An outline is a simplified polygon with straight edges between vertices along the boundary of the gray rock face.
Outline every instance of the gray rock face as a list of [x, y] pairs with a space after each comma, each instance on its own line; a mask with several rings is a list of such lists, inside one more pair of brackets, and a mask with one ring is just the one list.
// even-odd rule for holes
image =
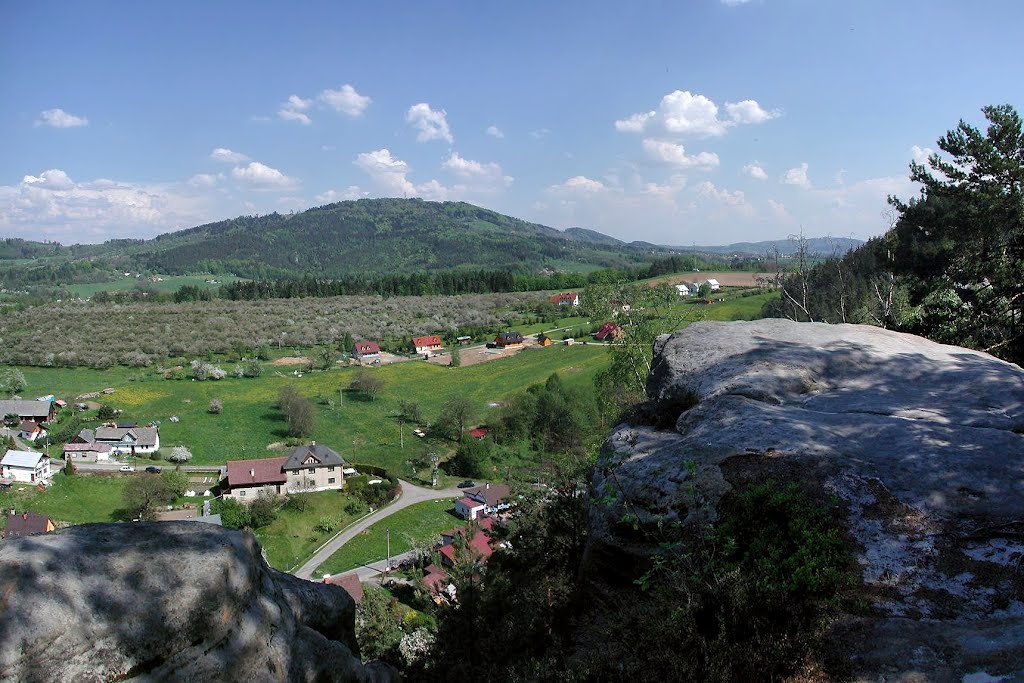
[[867, 326], [802, 324], [781, 320], [726, 323], [706, 322], [658, 339], [647, 391], [676, 430], [621, 426], [610, 436], [592, 486], [595, 497], [615, 495], [619, 504], [592, 507], [590, 561], [605, 570], [614, 566], [613, 556], [651, 552], [618, 528], [627, 506], [645, 522], [676, 520], [689, 524], [715, 521], [717, 501], [738, 481], [772, 477], [783, 483], [793, 478], [813, 482], [843, 501], [864, 585], [879, 617], [847, 619], [843, 625], [857, 676], [865, 680], [958, 680], [968, 674], [1024, 676], [1024, 370], [986, 354]]
[[354, 652], [354, 603], [345, 591], [334, 586], [310, 583], [271, 569], [262, 559], [258, 543], [251, 534], [193, 522], [81, 525], [46, 535], [20, 539], [0, 545], [0, 681], [77, 681], [384, 681], [398, 679], [392, 668], [378, 664], [362, 665]]

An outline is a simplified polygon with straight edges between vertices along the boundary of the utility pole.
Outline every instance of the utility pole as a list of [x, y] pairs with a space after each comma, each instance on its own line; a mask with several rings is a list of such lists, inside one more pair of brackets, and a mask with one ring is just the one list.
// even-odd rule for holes
[[390, 528], [386, 528], [387, 544], [387, 558], [386, 573], [391, 571], [391, 563], [390, 540]]
[[400, 419], [400, 448], [404, 450], [404, 421]]

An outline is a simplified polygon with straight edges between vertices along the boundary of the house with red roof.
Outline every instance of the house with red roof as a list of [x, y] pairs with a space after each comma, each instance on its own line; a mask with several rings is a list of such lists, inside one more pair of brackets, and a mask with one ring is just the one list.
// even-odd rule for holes
[[26, 512], [19, 514], [11, 514], [7, 516], [6, 523], [2, 537], [6, 540], [47, 533], [54, 531], [55, 527], [53, 523], [48, 517], [31, 512]]
[[619, 341], [623, 338], [623, 333], [620, 326], [612, 322], [607, 322], [601, 326], [597, 333], [594, 334], [594, 338], [599, 341], [613, 342], [614, 341]]
[[571, 306], [575, 307], [579, 306], [579, 297], [577, 293], [569, 292], [560, 293], [550, 297], [549, 301], [554, 304], [561, 306]]
[[470, 524], [467, 528], [457, 527], [443, 533], [441, 544], [437, 549], [441, 565], [431, 564], [424, 569], [424, 582], [435, 597], [435, 602], [439, 602], [444, 598], [455, 600], [455, 588], [449, 579], [446, 570], [454, 566], [459, 557], [460, 546], [471, 560], [478, 565], [484, 565], [496, 550], [490, 533], [493, 529], [494, 519], [486, 518]]
[[323, 579], [323, 583], [339, 586], [347, 592], [352, 598], [356, 605], [360, 603], [364, 594], [364, 590], [358, 576], [354, 571], [346, 574], [330, 576]]
[[373, 360], [379, 358], [381, 349], [377, 343], [372, 341], [357, 341], [353, 347], [353, 355], [356, 359], [361, 361], [366, 360]]
[[287, 456], [267, 459], [227, 461], [227, 475], [221, 485], [223, 497], [236, 499], [244, 503], [252, 501], [264, 490], [276, 496], [285, 493], [287, 476], [283, 468], [288, 459]]
[[495, 513], [509, 508], [511, 504], [507, 503], [510, 493], [510, 487], [506, 485], [485, 483], [484, 485], [465, 489], [462, 497], [455, 503], [455, 513], [467, 520], [475, 520], [482, 517], [488, 517]]
[[425, 355], [429, 356], [433, 352], [443, 348], [443, 343], [439, 336], [435, 335], [416, 337], [411, 340], [417, 354]]

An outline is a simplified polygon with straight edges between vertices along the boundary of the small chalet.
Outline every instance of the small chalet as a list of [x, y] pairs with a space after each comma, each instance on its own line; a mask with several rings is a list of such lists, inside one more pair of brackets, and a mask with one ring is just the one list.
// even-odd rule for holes
[[564, 293], [560, 293], [550, 297], [549, 301], [554, 304], [561, 306], [570, 306], [575, 307], [579, 306], [579, 297], [577, 293], [569, 292]]
[[468, 434], [472, 437], [476, 439], [482, 439], [486, 437], [489, 433], [486, 427], [481, 425], [473, 428], [469, 430]]
[[274, 495], [284, 494], [287, 480], [283, 467], [288, 458], [283, 457], [264, 459], [227, 461], [227, 478], [221, 482], [223, 498], [234, 498], [244, 503], [254, 500], [261, 491], [265, 490]]
[[439, 336], [435, 335], [412, 338], [412, 342], [415, 348], [417, 354], [429, 356], [433, 352], [441, 349], [443, 345]]
[[544, 347], [552, 345], [553, 341], [549, 336], [542, 334], [538, 337], [538, 345]]
[[514, 332], [503, 332], [498, 334], [495, 339], [495, 344], [501, 348], [517, 346], [521, 346], [525, 340], [521, 333], [513, 331]]
[[94, 441], [90, 443], [71, 443], [65, 444], [63, 452], [66, 459], [75, 462], [83, 462], [88, 463], [109, 460], [112, 450], [111, 445], [104, 443], [98, 443]]
[[364, 594], [364, 590], [358, 576], [354, 571], [347, 574], [325, 577], [323, 583], [339, 586], [347, 592], [352, 598], [356, 605], [360, 603]]
[[709, 286], [712, 291], [716, 291], [720, 289], [720, 284], [715, 278], [711, 278], [706, 280], [706, 282]]
[[317, 491], [339, 489], [344, 487], [344, 460], [338, 453], [329, 447], [312, 442], [312, 444], [295, 448], [282, 466], [287, 480], [287, 490], [292, 492], [303, 491]]
[[368, 341], [359, 341], [354, 344], [353, 351], [353, 356], [358, 360], [371, 360], [379, 358], [381, 349], [376, 342]]
[[463, 497], [455, 503], [455, 513], [467, 520], [474, 520], [480, 517], [489, 516], [501, 510], [508, 509], [509, 505], [507, 501], [510, 494], [510, 489], [509, 485], [487, 483], [481, 486], [465, 489]]
[[9, 415], [16, 415], [20, 422], [29, 421], [39, 423], [52, 421], [56, 416], [56, 406], [54, 400], [0, 400], [0, 420]]
[[19, 438], [34, 442], [45, 436], [47, 432], [40, 424], [30, 420], [24, 420], [20, 423], [18, 434]]
[[141, 427], [134, 426], [128, 427], [103, 425], [94, 430], [82, 430], [79, 435], [83, 440], [88, 438], [87, 432], [91, 432], [94, 442], [110, 445], [113, 455], [123, 454], [136, 455], [153, 453], [160, 448], [159, 428], [155, 426]]
[[616, 323], [608, 322], [601, 326], [598, 332], [594, 334], [595, 340], [612, 342], [621, 340], [623, 336], [621, 328]]
[[20, 482], [31, 483], [38, 483], [47, 482], [52, 476], [50, 465], [50, 460], [45, 454], [31, 451], [8, 450], [0, 462], [0, 476]]
[[463, 346], [468, 345], [472, 342], [472, 336], [459, 336], [456, 340], [458, 344]]
[[55, 530], [54, 524], [48, 517], [31, 512], [26, 512], [19, 514], [11, 514], [7, 516], [5, 528], [3, 534], [3, 539], [8, 540], [47, 533]]
[[681, 283], [674, 286], [680, 296], [695, 296], [700, 286], [694, 284]]

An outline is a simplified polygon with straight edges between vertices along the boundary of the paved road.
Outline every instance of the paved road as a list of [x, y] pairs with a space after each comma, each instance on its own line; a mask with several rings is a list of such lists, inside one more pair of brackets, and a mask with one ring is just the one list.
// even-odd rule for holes
[[[75, 467], [81, 471], [98, 471], [117, 472], [126, 463], [121, 461], [109, 460], [107, 461], [91, 463], [75, 462]], [[143, 472], [147, 466], [152, 466], [154, 465], [163, 469], [174, 469], [178, 467], [176, 463], [161, 461], [136, 461], [132, 463], [138, 472]], [[181, 465], [182, 471], [191, 472], [211, 472], [223, 470], [223, 466], [205, 466]]]
[[[409, 506], [425, 501], [459, 497], [463, 491], [455, 487], [437, 490], [417, 486], [401, 479], [402, 492], [397, 500], [344, 530], [332, 539], [307, 562], [294, 572], [295, 576], [310, 580], [317, 568], [346, 543], [368, 527]], [[383, 562], [378, 564], [383, 568]]]

